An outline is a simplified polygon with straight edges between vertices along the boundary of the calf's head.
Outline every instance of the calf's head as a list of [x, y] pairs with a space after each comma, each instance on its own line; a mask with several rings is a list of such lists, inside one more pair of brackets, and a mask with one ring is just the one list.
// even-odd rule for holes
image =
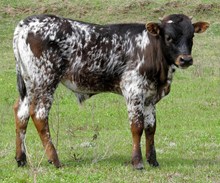
[[159, 37], [161, 41], [161, 46], [166, 59], [169, 63], [170, 64], [174, 64], [178, 67], [182, 68], [186, 68], [191, 65], [193, 64], [193, 59], [191, 55], [191, 53], [193, 42], [194, 33], [201, 33], [205, 31], [209, 27], [209, 23], [205, 22], [202, 22], [192, 23], [190, 18], [182, 14], [174, 14], [166, 17], [162, 19], [160, 23], [154, 23], [152, 22], [147, 24], [146, 27], [148, 31], [151, 35]]

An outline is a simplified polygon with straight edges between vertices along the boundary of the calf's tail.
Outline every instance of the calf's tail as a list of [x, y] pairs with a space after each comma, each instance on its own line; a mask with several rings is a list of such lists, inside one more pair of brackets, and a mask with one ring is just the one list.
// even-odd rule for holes
[[24, 69], [22, 66], [22, 60], [19, 49], [22, 49], [22, 42], [19, 43], [21, 40], [23, 29], [23, 22], [20, 22], [16, 28], [14, 33], [13, 44], [14, 54], [16, 62], [17, 83], [17, 86], [20, 97], [19, 107], [17, 117], [22, 121], [26, 121], [29, 117], [30, 116], [29, 112], [30, 99], [28, 96], [27, 87], [24, 80], [22, 73], [22, 72]]
[[17, 84], [20, 97], [22, 101], [23, 101], [27, 93], [27, 91], [24, 80], [20, 72], [21, 71], [17, 71]]
[[21, 36], [21, 34], [23, 30], [23, 25], [24, 25], [23, 21], [20, 21], [16, 28], [14, 32], [13, 42], [13, 46], [14, 54], [16, 62], [17, 81], [17, 85], [20, 96], [20, 99], [23, 101], [27, 93], [27, 91], [24, 80], [21, 73], [21, 67], [22, 63], [21, 65], [22, 60], [19, 52], [19, 47], [18, 45], [19, 39]]

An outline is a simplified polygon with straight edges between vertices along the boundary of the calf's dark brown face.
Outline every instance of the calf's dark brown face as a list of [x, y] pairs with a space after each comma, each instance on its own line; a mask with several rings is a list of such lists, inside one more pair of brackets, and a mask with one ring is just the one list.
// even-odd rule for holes
[[191, 49], [192, 51], [194, 33], [201, 33], [205, 31], [209, 27], [209, 23], [205, 22], [199, 22], [192, 24], [191, 19], [191, 18], [181, 14], [174, 14], [168, 16], [161, 20], [161, 23], [147, 23], [146, 27], [149, 33], [154, 36], [158, 36], [160, 38], [161, 42], [161, 46], [166, 59], [169, 63], [167, 64], [174, 64], [178, 67], [182, 68], [186, 68], [193, 64], [193, 59], [191, 55]]

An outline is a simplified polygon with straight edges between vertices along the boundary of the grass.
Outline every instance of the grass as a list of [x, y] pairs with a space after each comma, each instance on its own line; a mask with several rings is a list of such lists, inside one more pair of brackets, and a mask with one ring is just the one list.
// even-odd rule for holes
[[[219, 169], [220, 159], [219, 151], [220, 147], [220, 64], [220, 35], [219, 6], [217, 0], [169, 1], [160, 0], [156, 1], [144, 0], [133, 1], [126, 0], [122, 1], [116, 0], [111, 1], [99, 0], [90, 1], [86, 0], [64, 1], [57, 0], [37, 1], [14, 1], [2, 0], [0, 4], [1, 8], [0, 13], [0, 60], [1, 64], [0, 71], [0, 84], [1, 88], [0, 99], [0, 182], [107, 182], [220, 182], [220, 173]], [[193, 53], [195, 65], [186, 70], [178, 70], [175, 76], [171, 92], [168, 96], [157, 105], [157, 122], [156, 145], [158, 160], [160, 164], [160, 168], [152, 168], [145, 164], [145, 171], [134, 171], [130, 165], [131, 151], [131, 137], [125, 103], [122, 97], [112, 94], [100, 94], [90, 99], [82, 106], [78, 106], [74, 95], [61, 85], [57, 90], [53, 107], [50, 114], [50, 123], [53, 140], [58, 150], [60, 159], [65, 167], [57, 169], [47, 163], [41, 143], [33, 124], [29, 122], [26, 142], [28, 153], [28, 165], [23, 168], [18, 168], [14, 159], [15, 151], [15, 132], [13, 112], [12, 107], [18, 95], [16, 88], [15, 67], [12, 45], [13, 30], [20, 19], [32, 14], [51, 13], [94, 23], [137, 22], [157, 21], [158, 17], [172, 13], [183, 13], [194, 16], [194, 21], [203, 20], [210, 22], [211, 26], [205, 34], [195, 35]]]

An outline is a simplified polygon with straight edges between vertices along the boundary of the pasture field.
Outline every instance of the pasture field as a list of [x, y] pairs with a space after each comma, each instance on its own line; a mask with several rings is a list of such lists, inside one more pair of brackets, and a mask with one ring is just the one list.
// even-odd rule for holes
[[[0, 0], [0, 7], [0, 142], [0, 182], [10, 183], [43, 182], [81, 182], [120, 183], [165, 182], [220, 183], [220, 178], [220, 5], [219, 0], [157, 0], [90, 0], [37, 0], [33, 1], [25, 0]], [[30, 119], [26, 139], [28, 159], [28, 166], [18, 169], [15, 159], [15, 127], [12, 107], [18, 95], [16, 83], [15, 63], [12, 48], [13, 31], [19, 20], [33, 14], [49, 13], [89, 22], [102, 24], [113, 23], [158, 21], [159, 17], [173, 13], [183, 13], [194, 17], [193, 21], [208, 21], [211, 25], [207, 32], [199, 35], [195, 35], [193, 51], [194, 65], [185, 71], [177, 69], [171, 89], [171, 93], [157, 105], [157, 129], [155, 140], [158, 160], [160, 164], [160, 168], [152, 168], [145, 162], [145, 169], [141, 171], [134, 170], [130, 164], [132, 145], [132, 141], [125, 103], [123, 97], [113, 94], [106, 93], [95, 96], [85, 102], [83, 106], [79, 106], [73, 93], [60, 85], [55, 94], [55, 100], [50, 115], [50, 124], [53, 141], [58, 150], [60, 160], [63, 164], [62, 168], [58, 169], [47, 163], [43, 148], [36, 130]], [[144, 137], [142, 143], [144, 148]]]

